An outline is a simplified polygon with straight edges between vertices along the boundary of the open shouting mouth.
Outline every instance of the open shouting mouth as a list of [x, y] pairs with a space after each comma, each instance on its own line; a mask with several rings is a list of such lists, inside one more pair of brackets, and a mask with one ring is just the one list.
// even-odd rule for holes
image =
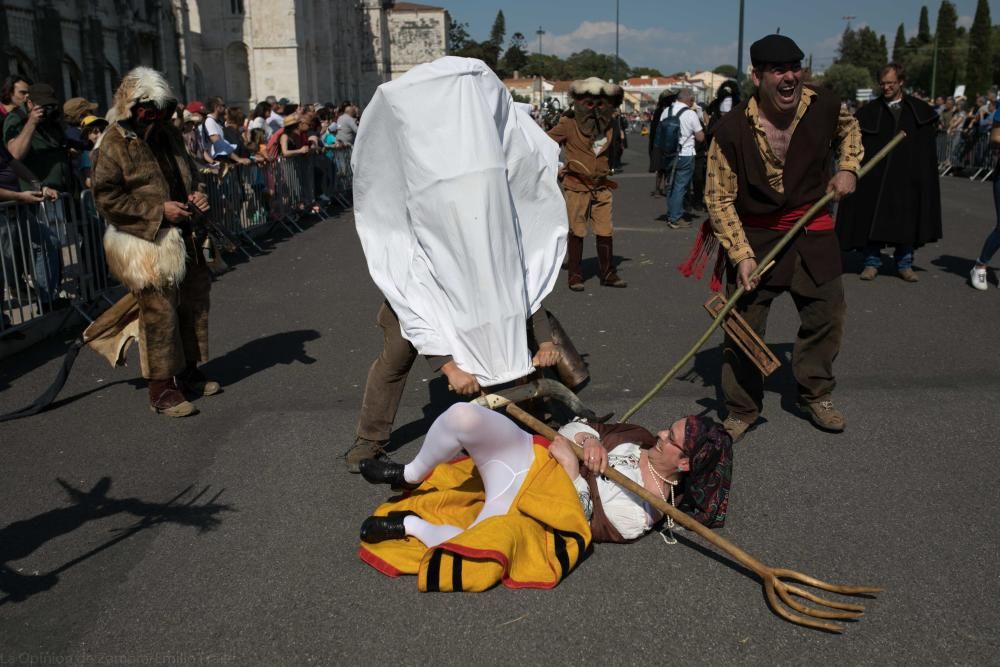
[[783, 82], [777, 88], [777, 93], [779, 101], [784, 104], [787, 105], [794, 103], [796, 92], [798, 85], [794, 82], [787, 83]]

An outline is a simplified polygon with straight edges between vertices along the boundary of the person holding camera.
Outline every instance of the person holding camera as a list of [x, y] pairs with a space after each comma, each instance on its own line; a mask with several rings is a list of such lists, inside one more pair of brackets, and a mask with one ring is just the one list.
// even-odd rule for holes
[[178, 105], [163, 74], [155, 70], [140, 66], [126, 74], [114, 96], [113, 105], [106, 117], [110, 124], [93, 152], [93, 190], [97, 208], [109, 223], [103, 245], [110, 270], [130, 291], [138, 306], [139, 345], [142, 374], [149, 382], [149, 409], [171, 417], [185, 417], [197, 411], [184, 394], [194, 397], [210, 396], [220, 391], [219, 383], [208, 380], [197, 367], [208, 358], [208, 324], [211, 278], [205, 254], [212, 251], [202, 219], [209, 207], [206, 196], [198, 190], [197, 171], [189, 157], [179, 130], [170, 121]]
[[[66, 136], [62, 121], [62, 107], [51, 86], [43, 83], [30, 85], [25, 103], [11, 111], [3, 123], [3, 142], [14, 158], [20, 160], [32, 173], [36, 174], [42, 184], [62, 192], [72, 191], [73, 178], [68, 150], [74, 147]], [[21, 180], [22, 190], [35, 190], [32, 184]]]

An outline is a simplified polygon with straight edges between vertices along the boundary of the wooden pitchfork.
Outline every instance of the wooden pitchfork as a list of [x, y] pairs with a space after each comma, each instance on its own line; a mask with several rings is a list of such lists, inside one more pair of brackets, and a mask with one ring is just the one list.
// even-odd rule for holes
[[[621, 417], [620, 421], [625, 422], [658, 393], [693, 357], [704, 345], [717, 328], [722, 325], [745, 291], [744, 286], [738, 286], [723, 306], [715, 310], [715, 318], [709, 327], [686, 354], [677, 362], [655, 386]], [[795, 237], [813, 216], [825, 208], [834, 199], [831, 191], [818, 201], [790, 228], [782, 239], [759, 262], [758, 269], [750, 276], [751, 280], [758, 277], [772, 266], [773, 262], [778, 255]], [[905, 132], [901, 131], [859, 170], [858, 180], [865, 176], [899, 144], [906, 136]]]
[[[862, 605], [837, 601], [824, 598], [785, 580], [790, 580], [816, 588], [845, 595], [867, 595], [880, 592], [882, 588], [867, 586], [851, 586], [832, 584], [792, 570], [767, 566], [738, 547], [609, 466], [604, 476], [647, 502], [658, 510], [758, 575], [762, 581], [769, 604], [776, 614], [792, 623], [841, 634], [843, 627], [839, 624], [819, 619], [848, 620], [861, 618], [865, 612]], [[554, 440], [558, 433], [502, 396], [489, 395], [489, 405], [494, 408], [504, 407], [508, 414], [549, 440]], [[793, 595], [820, 606], [820, 608], [799, 603]], [[583, 461], [582, 448], [573, 447], [574, 454]], [[795, 611], [789, 611], [782, 603]]]

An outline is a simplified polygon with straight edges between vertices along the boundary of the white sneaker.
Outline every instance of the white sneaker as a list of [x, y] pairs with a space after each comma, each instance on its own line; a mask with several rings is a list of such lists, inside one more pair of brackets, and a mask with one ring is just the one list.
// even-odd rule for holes
[[976, 290], [984, 291], [988, 289], [987, 273], [985, 268], [974, 267], [970, 272], [970, 283]]

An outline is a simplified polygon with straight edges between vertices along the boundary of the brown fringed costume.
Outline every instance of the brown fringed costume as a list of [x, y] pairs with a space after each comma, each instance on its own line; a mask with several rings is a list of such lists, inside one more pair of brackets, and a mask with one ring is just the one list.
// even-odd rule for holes
[[140, 67], [127, 73], [115, 95], [113, 107], [108, 114], [111, 125], [101, 139], [94, 156], [93, 189], [97, 207], [109, 224], [103, 241], [109, 269], [130, 291], [138, 303], [140, 357], [143, 377], [150, 379], [150, 405], [155, 411], [179, 417], [195, 411], [179, 392], [184, 389], [204, 396], [218, 391], [218, 384], [206, 381], [196, 369], [208, 356], [208, 321], [211, 278], [202, 249], [206, 247], [204, 231], [191, 219], [172, 225], [164, 216], [164, 204], [169, 201], [186, 203], [197, 190], [196, 173], [189, 159], [179, 132], [167, 121], [148, 124], [137, 123], [133, 111], [137, 104], [154, 105], [167, 117], [177, 104], [160, 72]]
[[573, 291], [583, 291], [583, 278], [581, 268], [583, 245], [589, 222], [596, 237], [600, 280], [602, 285], [625, 288], [628, 284], [616, 274], [613, 264], [612, 192], [618, 185], [609, 179], [613, 128], [612, 115], [623, 99], [623, 90], [618, 86], [593, 77], [572, 83], [569, 94], [573, 97], [573, 106], [547, 134], [565, 149], [565, 167], [562, 173], [562, 183], [570, 225], [567, 252], [568, 284]]

